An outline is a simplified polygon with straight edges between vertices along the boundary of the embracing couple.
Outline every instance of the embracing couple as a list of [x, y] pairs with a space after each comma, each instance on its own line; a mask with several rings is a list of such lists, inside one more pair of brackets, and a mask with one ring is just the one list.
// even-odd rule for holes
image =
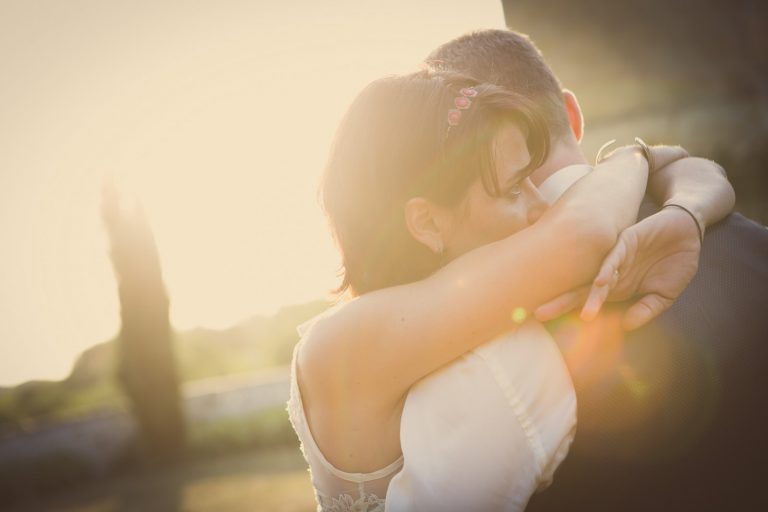
[[768, 421], [764, 396], [768, 358], [768, 230], [731, 212], [734, 192], [717, 163], [689, 156], [682, 148], [636, 144], [619, 148], [590, 166], [580, 148], [582, 114], [574, 95], [562, 87], [528, 37], [510, 31], [490, 30], [463, 36], [435, 49], [421, 72], [376, 80], [358, 95], [341, 123], [324, 175], [321, 198], [343, 260], [342, 302], [300, 328], [302, 337], [294, 353], [289, 413], [309, 466], [321, 511], [714, 510], [756, 510], [766, 502], [761, 478]]

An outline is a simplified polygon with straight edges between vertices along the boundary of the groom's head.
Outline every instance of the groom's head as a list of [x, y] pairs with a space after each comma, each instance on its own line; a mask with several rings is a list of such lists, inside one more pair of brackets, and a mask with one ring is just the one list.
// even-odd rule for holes
[[435, 49], [425, 61], [432, 68], [453, 70], [470, 75], [481, 81], [496, 84], [522, 95], [534, 102], [545, 119], [553, 139], [553, 145], [574, 145], [580, 140], [582, 133], [582, 121], [581, 112], [573, 94], [564, 90], [537, 48], [527, 36], [508, 30], [489, 29], [470, 33], [452, 40]]

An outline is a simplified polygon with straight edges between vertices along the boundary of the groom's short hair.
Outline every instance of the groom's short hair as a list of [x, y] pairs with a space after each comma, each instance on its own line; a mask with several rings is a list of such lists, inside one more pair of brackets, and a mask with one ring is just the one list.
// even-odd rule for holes
[[431, 68], [455, 71], [472, 76], [481, 81], [495, 84], [522, 95], [535, 103], [543, 116], [553, 137], [558, 138], [570, 132], [570, 126], [563, 99], [561, 84], [543, 58], [541, 53], [528, 36], [510, 30], [489, 29], [469, 33], [452, 40], [433, 50], [425, 62]]

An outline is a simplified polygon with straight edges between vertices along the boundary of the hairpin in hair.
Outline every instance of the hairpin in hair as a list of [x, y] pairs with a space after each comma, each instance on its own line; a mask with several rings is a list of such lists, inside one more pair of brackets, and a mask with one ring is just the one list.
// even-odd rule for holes
[[454, 104], [455, 108], [450, 109], [447, 116], [448, 126], [447, 134], [453, 126], [457, 126], [461, 119], [462, 113], [461, 111], [469, 108], [472, 103], [471, 98], [477, 97], [478, 91], [473, 87], [466, 87], [459, 90], [460, 96], [454, 97]]

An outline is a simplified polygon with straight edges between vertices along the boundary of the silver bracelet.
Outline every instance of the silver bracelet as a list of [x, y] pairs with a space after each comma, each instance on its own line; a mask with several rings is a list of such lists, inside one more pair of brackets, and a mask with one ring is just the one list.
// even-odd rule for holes
[[696, 226], [698, 233], [700, 241], [703, 245], [703, 230], [700, 225], [698, 220], [694, 214], [687, 208], [679, 204], [673, 203], [668, 203], [663, 205], [662, 209], [669, 207], [675, 207], [680, 209], [687, 213], [693, 220]]
[[597, 165], [601, 163], [604, 158], [603, 153], [606, 149], [616, 142], [616, 139], [612, 139], [603, 144], [599, 149], [596, 155], [595, 160], [595, 165]]
[[[655, 170], [655, 163], [652, 152], [647, 144], [639, 137], [635, 137], [634, 142], [638, 145], [647, 161], [649, 168], [649, 174], [652, 174]], [[595, 160], [595, 165], [600, 164], [604, 158], [603, 154], [610, 146], [616, 142], [616, 139], [612, 139], [601, 146], [597, 153]]]
[[648, 145], [639, 137], [635, 137], [634, 142], [639, 145], [648, 163], [649, 169], [649, 174], [653, 174], [656, 170], [653, 155]]

